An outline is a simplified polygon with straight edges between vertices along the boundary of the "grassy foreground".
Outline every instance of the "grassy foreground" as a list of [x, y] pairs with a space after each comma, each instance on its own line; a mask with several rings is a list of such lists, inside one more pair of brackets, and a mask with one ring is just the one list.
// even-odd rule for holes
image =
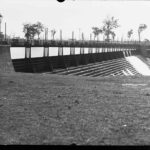
[[150, 145], [150, 77], [123, 77], [101, 78], [80, 77], [64, 76], [45, 74], [30, 74], [16, 73], [12, 74], [0, 73], [0, 144], [39, 144], [68, 145], [72, 144], [83, 145]]

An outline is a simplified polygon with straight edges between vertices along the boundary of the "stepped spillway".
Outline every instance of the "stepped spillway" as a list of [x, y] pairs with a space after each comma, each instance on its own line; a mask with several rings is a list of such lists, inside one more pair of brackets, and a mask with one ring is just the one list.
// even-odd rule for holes
[[129, 56], [131, 57], [126, 57], [126, 59], [136, 70], [136, 71], [145, 76], [149, 76], [150, 74], [150, 70], [149, 66], [145, 63], [139, 58], [136, 56]]
[[136, 75], [140, 76], [144, 75], [142, 74], [129, 62], [127, 58], [131, 57], [132, 59], [132, 56], [128, 56], [130, 57], [120, 58], [114, 59], [100, 62], [92, 63], [85, 65], [83, 65], [75, 67], [70, 67], [66, 69], [57, 69], [52, 72], [53, 73], [59, 74], [62, 75], [70, 75], [87, 76], [95, 77], [102, 76], [120, 76], [124, 75], [127, 76], [131, 76]]
[[[14, 59], [11, 59], [15, 57], [12, 53], [10, 56], [10, 46], [1, 46], [1, 64], [0, 62], [1, 67], [1, 71], [4, 72], [14, 71], [19, 72], [42, 73], [44, 72], [65, 75], [89, 76], [91, 77], [106, 76], [131, 76], [135, 75], [142, 76], [149, 76], [150, 74], [150, 70], [148, 62], [143, 56], [139, 54], [139, 52], [134, 49], [122, 49], [122, 52], [119, 48], [115, 50], [117, 51], [112, 51], [112, 49], [108, 50], [106, 47], [104, 52], [102, 50], [98, 53], [95, 48], [95, 53], [88, 52], [89, 48], [85, 48], [86, 52], [86, 54], [85, 54], [80, 51], [80, 54], [75, 54], [63, 55], [63, 53], [62, 48], [61, 50], [62, 54], [57, 56], [51, 56], [50, 57], [49, 52], [51, 52], [52, 48], [39, 48], [37, 49], [36, 47], [28, 48], [27, 49], [22, 47], [20, 48], [12, 48], [12, 51], [16, 50], [18, 54], [19, 52], [19, 57]], [[69, 53], [70, 48], [64, 48], [65, 51], [64, 52]], [[76, 50], [84, 50], [81, 48], [76, 48]], [[56, 51], [59, 52], [60, 49], [55, 48]], [[23, 52], [21, 57], [21, 51]]]

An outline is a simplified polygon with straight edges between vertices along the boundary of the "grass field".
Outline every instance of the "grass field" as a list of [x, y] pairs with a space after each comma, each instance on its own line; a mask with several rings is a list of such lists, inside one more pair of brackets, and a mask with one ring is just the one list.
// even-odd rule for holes
[[72, 144], [83, 145], [150, 145], [150, 77], [138, 77], [134, 76], [130, 77], [92, 78], [88, 77], [82, 77], [64, 76], [45, 74], [32, 74], [16, 73], [12, 74], [0, 73], [0, 144], [37, 144], [68, 145]]

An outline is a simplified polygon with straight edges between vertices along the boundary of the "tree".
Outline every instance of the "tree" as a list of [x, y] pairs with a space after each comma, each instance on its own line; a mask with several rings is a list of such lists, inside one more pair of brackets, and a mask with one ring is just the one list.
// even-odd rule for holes
[[130, 39], [133, 33], [133, 31], [134, 30], [130, 29], [127, 34], [127, 37]]
[[98, 40], [99, 33], [100, 35], [102, 32], [102, 30], [97, 27], [92, 27], [93, 32], [94, 36], [94, 41], [97, 36], [97, 42]]
[[51, 31], [52, 38], [54, 41], [54, 37], [56, 33], [56, 30], [54, 29], [52, 30]]
[[111, 32], [112, 38], [114, 42], [115, 38], [116, 34], [113, 32]]
[[139, 42], [141, 41], [141, 32], [147, 28], [147, 25], [145, 24], [140, 24], [138, 30]]
[[44, 29], [44, 26], [41, 22], [37, 22], [35, 25], [36, 27], [38, 38], [39, 40], [39, 37], [42, 31], [43, 33]]
[[105, 41], [106, 39], [106, 41], [110, 41], [110, 35], [113, 37], [115, 34], [113, 30], [119, 27], [118, 23], [118, 19], [114, 19], [114, 17], [109, 18], [108, 16], [103, 22], [102, 30], [104, 34], [106, 37]]
[[25, 36], [27, 39], [28, 40], [34, 39], [35, 36], [37, 31], [36, 30], [35, 25], [34, 25], [27, 23], [28, 24], [24, 24], [23, 31], [25, 34]]
[[150, 42], [149, 39], [144, 39], [144, 42]]
[[34, 24], [27, 23], [23, 24], [23, 31], [25, 34], [25, 36], [27, 39], [28, 40], [34, 39], [35, 35], [38, 35], [38, 40], [39, 38], [39, 36], [42, 31], [43, 33], [44, 25], [43, 27], [42, 23], [38, 22]]

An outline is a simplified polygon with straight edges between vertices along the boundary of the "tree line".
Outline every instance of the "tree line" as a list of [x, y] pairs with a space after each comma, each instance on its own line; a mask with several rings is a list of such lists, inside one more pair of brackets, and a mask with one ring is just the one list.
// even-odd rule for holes
[[[113, 17], [107, 17], [107, 18], [103, 20], [102, 25], [101, 27], [92, 27], [92, 32], [94, 35], [94, 40], [99, 40], [99, 35], [102, 34], [104, 38], [104, 41], [110, 42], [108, 41], [114, 41], [116, 36], [115, 29], [116, 29], [120, 26], [118, 22], [118, 19], [116, 19]], [[23, 31], [27, 40], [31, 40], [35, 38], [37, 36], [38, 39], [40, 39], [40, 35], [43, 31], [44, 32], [45, 27], [44, 26], [41, 22], [37, 21], [39, 22], [33, 23], [35, 24], [27, 23], [23, 24]], [[141, 35], [142, 31], [144, 31], [147, 27], [147, 25], [145, 24], [140, 24], [138, 28], [138, 37], [140, 42], [141, 40]], [[129, 40], [132, 36], [134, 32], [133, 33], [133, 29], [131, 29], [127, 32], [127, 36]], [[55, 37], [56, 31], [57, 30], [53, 29], [49, 32], [51, 32], [52, 39], [55, 40]]]
[[[118, 19], [116, 19], [113, 17], [109, 18], [107, 17], [103, 22], [103, 23], [102, 27], [98, 28], [100, 27], [92, 27], [93, 32], [94, 36], [94, 41], [97, 37], [97, 41], [100, 34], [103, 34], [105, 38], [104, 40], [107, 41], [115, 40], [115, 37], [116, 35], [114, 30], [119, 27], [121, 26], [118, 23]], [[141, 35], [142, 31], [144, 31], [147, 27], [147, 25], [145, 24], [140, 24], [138, 28], [138, 37], [140, 42], [141, 40]], [[131, 29], [127, 32], [127, 36], [129, 40], [133, 34], [133, 29]]]
[[[39, 41], [40, 37], [40, 33], [41, 35], [42, 31], [43, 33], [45, 28], [44, 25], [40, 22], [39, 21], [33, 24], [29, 23], [24, 23], [23, 25], [23, 29], [24, 35], [27, 40], [31, 40], [35, 38], [37, 36]], [[56, 33], [56, 31], [57, 30], [53, 29], [52, 28], [51, 33], [53, 39], [54, 41], [54, 37]]]

